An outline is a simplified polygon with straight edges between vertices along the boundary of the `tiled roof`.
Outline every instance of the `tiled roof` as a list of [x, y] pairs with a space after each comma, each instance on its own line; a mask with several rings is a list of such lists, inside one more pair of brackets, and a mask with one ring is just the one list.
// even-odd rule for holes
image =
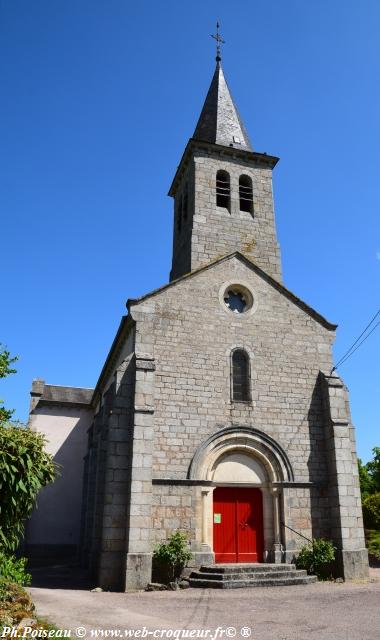
[[88, 405], [91, 401], [94, 389], [61, 386], [45, 384], [44, 386], [42, 395], [40, 401], [61, 403], [80, 404]]

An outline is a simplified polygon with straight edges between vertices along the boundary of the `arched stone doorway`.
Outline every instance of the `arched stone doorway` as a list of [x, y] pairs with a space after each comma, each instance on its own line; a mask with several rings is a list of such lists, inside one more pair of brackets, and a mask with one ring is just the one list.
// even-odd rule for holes
[[[212, 479], [216, 486], [213, 492], [213, 548], [215, 555], [215, 562], [263, 562], [264, 548], [270, 547], [273, 543], [273, 533], [270, 495], [268, 495], [268, 480], [267, 473], [263, 465], [251, 455], [237, 449], [226, 453], [215, 461], [212, 472]], [[265, 514], [265, 533], [264, 530], [264, 512]]]
[[[281, 529], [280, 525], [282, 506], [281, 484], [294, 479], [292, 469], [286, 454], [274, 440], [262, 432], [249, 427], [230, 427], [216, 433], [200, 446], [193, 459], [188, 474], [189, 479], [201, 481], [209, 486], [201, 486], [199, 491], [198, 528], [198, 538], [204, 549], [216, 552], [216, 562], [282, 561], [281, 546]], [[236, 538], [231, 544], [229, 559], [221, 553], [221, 546], [223, 518], [230, 521], [229, 535]], [[245, 552], [239, 555], [239, 545]], [[235, 533], [231, 534], [234, 526]]]

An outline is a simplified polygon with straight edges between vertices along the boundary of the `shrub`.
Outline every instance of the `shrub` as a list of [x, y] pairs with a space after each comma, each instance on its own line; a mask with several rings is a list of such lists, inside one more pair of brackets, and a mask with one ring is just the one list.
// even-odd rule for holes
[[34, 606], [28, 593], [20, 585], [1, 580], [0, 581], [0, 628], [3, 626], [12, 626], [18, 624], [24, 617], [31, 617], [34, 610]]
[[380, 562], [380, 531], [372, 530], [366, 530], [366, 542], [370, 559], [373, 559]]
[[378, 492], [373, 494], [366, 497], [363, 502], [363, 519], [365, 528], [370, 529], [380, 530], [380, 492]]
[[13, 555], [8, 555], [1, 551], [0, 552], [0, 580], [27, 586], [31, 584], [31, 576], [26, 570], [27, 558], [17, 558]]
[[188, 540], [186, 534], [178, 531], [171, 535], [167, 542], [158, 544], [153, 553], [153, 559], [157, 569], [161, 576], [164, 576], [164, 581], [169, 581], [179, 577], [183, 569], [187, 564], [191, 558], [192, 554], [189, 548]]
[[310, 574], [315, 574], [320, 578], [325, 576], [326, 570], [330, 564], [334, 561], [336, 548], [331, 541], [320, 538], [321, 539], [315, 539], [311, 542], [303, 547], [302, 547], [296, 560], [296, 564], [297, 568], [306, 570]]
[[0, 550], [10, 554], [16, 549], [23, 534], [25, 521], [30, 515], [33, 509], [38, 491], [47, 484], [53, 481], [55, 473], [55, 466], [51, 456], [44, 449], [45, 441], [43, 435], [21, 426], [6, 424], [0, 424]]

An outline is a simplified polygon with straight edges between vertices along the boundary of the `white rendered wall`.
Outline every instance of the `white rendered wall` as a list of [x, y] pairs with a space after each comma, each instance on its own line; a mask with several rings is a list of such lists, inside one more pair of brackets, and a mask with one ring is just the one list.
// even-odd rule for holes
[[212, 481], [226, 484], [235, 483], [248, 483], [260, 485], [268, 482], [267, 474], [261, 463], [252, 457], [238, 451], [226, 455], [217, 461], [217, 465], [212, 475]]
[[53, 455], [55, 462], [61, 465], [60, 476], [53, 483], [40, 491], [37, 501], [37, 507], [34, 511], [28, 524], [26, 537], [28, 545], [75, 545], [79, 543], [84, 459], [87, 448], [87, 432], [92, 420], [92, 411], [83, 408], [71, 407], [64, 407], [57, 405], [37, 407], [31, 415], [29, 425], [31, 429], [43, 433], [47, 439], [46, 450]]

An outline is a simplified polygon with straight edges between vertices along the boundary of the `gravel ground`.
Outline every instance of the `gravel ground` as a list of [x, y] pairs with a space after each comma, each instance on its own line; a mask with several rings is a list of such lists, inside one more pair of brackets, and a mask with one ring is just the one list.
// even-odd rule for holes
[[[210, 629], [209, 633], [203, 636], [212, 640], [222, 638], [249, 638], [255, 640], [373, 640], [380, 638], [380, 569], [373, 569], [369, 583], [319, 583], [306, 586], [296, 586], [230, 590], [192, 589], [176, 592], [93, 593], [86, 590], [30, 588], [39, 615], [47, 618], [60, 628], [73, 631], [71, 637], [107, 637], [96, 630], [119, 630], [115, 633], [108, 633], [108, 637], [126, 637], [125, 630], [172, 630], [167, 634], [153, 636], [145, 631], [145, 637], [177, 638], [171, 631], [181, 629]], [[215, 636], [215, 630], [219, 627], [223, 628]]]

